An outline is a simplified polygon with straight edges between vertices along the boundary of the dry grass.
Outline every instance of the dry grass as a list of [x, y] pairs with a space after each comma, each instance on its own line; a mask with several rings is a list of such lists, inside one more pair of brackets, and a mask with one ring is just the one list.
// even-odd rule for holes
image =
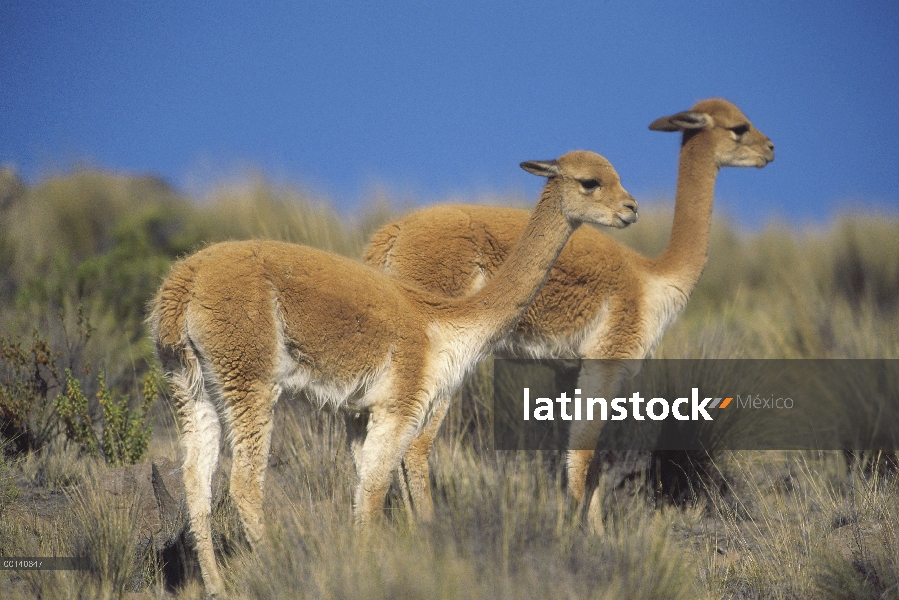
[[439, 517], [434, 525], [417, 527], [402, 509], [393, 509], [387, 524], [363, 536], [353, 531], [351, 515], [352, 468], [338, 420], [325, 416], [323, 429], [321, 415], [300, 406], [283, 407], [269, 490], [268, 548], [255, 555], [241, 549], [228, 558], [228, 576], [237, 596], [250, 598], [297, 597], [322, 598], [575, 598], [592, 597], [695, 598], [693, 567], [669, 533], [673, 525], [697, 514], [674, 511], [652, 511], [637, 497], [618, 505], [605, 534], [599, 537], [580, 528], [550, 464], [531, 454], [480, 452], [466, 444], [441, 444], [434, 458]]
[[[659, 503], [638, 482], [606, 497], [605, 532], [596, 534], [580, 526], [561, 486], [557, 455], [490, 451], [490, 371], [480, 368], [452, 408], [432, 456], [438, 522], [418, 527], [403, 509], [392, 503], [385, 526], [362, 537], [352, 530], [351, 495], [354, 475], [340, 417], [310, 409], [301, 399], [284, 399], [278, 410], [266, 504], [268, 546], [254, 555], [247, 550], [233, 506], [224, 492], [215, 509], [215, 536], [228, 584], [237, 598], [899, 598], [899, 478], [891, 469], [846, 463], [842, 453], [719, 453], [709, 465], [726, 485], [706, 488], [682, 508]], [[65, 323], [84, 305], [97, 331], [78, 352], [80, 362], [102, 366], [112, 380], [138, 380], [151, 360], [140, 320], [129, 321], [155, 287], [168, 262], [207, 243], [231, 237], [269, 237], [307, 243], [358, 258], [369, 233], [390, 216], [383, 204], [352, 220], [299, 192], [254, 179], [213, 189], [201, 200], [184, 199], [152, 179], [132, 180], [88, 171], [46, 181], [0, 206], [0, 254], [14, 262], [0, 288], [0, 334], [27, 336], [37, 326], [52, 342], [65, 343]], [[672, 358], [899, 358], [899, 219], [872, 215], [839, 219], [826, 227], [797, 231], [779, 227], [746, 234], [724, 220], [715, 220], [709, 265], [688, 308], [667, 334], [656, 356]], [[90, 491], [95, 468], [62, 443], [53, 443], [41, 454], [4, 459], [0, 473], [0, 546], [4, 555], [85, 554], [92, 560], [86, 572], [0, 572], [2, 598], [123, 597], [139, 589], [145, 597], [199, 598], [203, 593], [195, 571], [175, 589], [166, 589], [156, 557], [137, 554], [130, 542], [135, 524], [134, 512]], [[615, 234], [650, 255], [662, 249], [670, 227], [670, 211], [647, 205], [638, 226]], [[150, 456], [178, 457], [176, 426], [168, 404], [156, 405]], [[97, 285], [96, 269], [127, 282], [149, 277], [151, 282], [124, 305], [116, 286]], [[63, 325], [53, 326], [55, 312], [63, 312]], [[86, 483], [76, 495], [74, 483]]]

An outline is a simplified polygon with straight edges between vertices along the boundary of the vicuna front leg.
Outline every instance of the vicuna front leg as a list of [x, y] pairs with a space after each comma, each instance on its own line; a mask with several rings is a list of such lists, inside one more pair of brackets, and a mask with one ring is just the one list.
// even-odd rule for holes
[[274, 406], [281, 391], [277, 386], [257, 383], [244, 390], [233, 390], [225, 396], [231, 423], [232, 466], [231, 470], [230, 491], [242, 521], [247, 539], [253, 550], [257, 550], [263, 540], [263, 500], [265, 475], [271, 442]]
[[406, 411], [398, 412], [395, 406], [393, 411], [379, 410], [373, 411], [369, 418], [368, 431], [362, 446], [357, 463], [358, 482], [355, 493], [354, 506], [355, 525], [362, 530], [371, 522], [379, 520], [383, 512], [386, 495], [394, 472], [398, 467], [411, 439], [415, 435], [418, 419]]
[[[569, 447], [567, 458], [567, 473], [569, 493], [580, 506], [587, 523], [597, 532], [602, 531], [602, 511], [599, 487], [600, 465], [594, 452], [602, 430], [602, 415], [594, 413], [592, 420], [574, 421], [570, 430]], [[624, 380], [629, 375], [627, 362], [608, 360], [588, 360], [583, 363], [578, 379], [578, 386], [582, 396], [605, 399], [607, 407], [619, 391]], [[594, 410], [601, 410], [600, 406], [596, 405]]]

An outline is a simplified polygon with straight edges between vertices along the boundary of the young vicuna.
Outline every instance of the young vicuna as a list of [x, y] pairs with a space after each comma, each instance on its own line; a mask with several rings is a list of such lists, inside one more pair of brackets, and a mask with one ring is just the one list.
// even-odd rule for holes
[[[690, 110], [656, 120], [649, 128], [656, 131], [683, 131], [673, 227], [668, 246], [657, 259], [645, 258], [593, 228], [578, 229], [561, 253], [542, 290], [500, 349], [507, 354], [534, 358], [643, 359], [655, 348], [669, 324], [684, 308], [706, 264], [715, 181], [720, 167], [763, 167], [774, 159], [773, 144], [732, 104], [719, 98], [700, 102]], [[439, 206], [412, 213], [374, 234], [365, 261], [402, 280], [448, 297], [469, 294], [494, 277], [526, 223], [526, 211], [478, 206]], [[432, 419], [411, 443], [404, 459], [400, 481], [420, 514], [427, 518], [432, 512], [427, 457], [449, 403], [439, 402]], [[568, 458], [568, 486], [574, 498], [583, 501], [587, 488], [587, 475], [602, 422], [576, 421], [571, 433]], [[582, 372], [582, 388], [602, 397], [613, 398], [628, 374], [611, 361], [589, 364], [596, 372]]]
[[364, 435], [352, 441], [358, 479], [354, 500], [355, 523], [361, 527], [380, 514], [390, 481], [412, 439], [429, 420], [437, 400], [451, 396], [469, 372], [517, 322], [536, 295], [569, 236], [583, 221], [622, 228], [636, 220], [636, 203], [622, 187], [617, 173], [602, 156], [578, 150], [553, 161], [521, 163], [525, 170], [548, 178], [542, 196], [505, 262], [476, 294], [462, 299], [446, 299], [394, 279], [358, 262], [304, 246], [268, 241], [229, 242], [213, 245], [175, 264], [155, 297], [149, 319], [160, 359], [171, 384], [182, 431], [184, 478], [191, 526], [207, 591], [214, 594], [223, 590], [213, 551], [210, 522], [211, 480], [219, 455], [220, 415], [229, 426], [233, 460], [229, 487], [252, 547], [261, 544], [263, 485], [271, 438], [273, 409], [282, 391], [303, 391], [313, 402], [363, 414]]

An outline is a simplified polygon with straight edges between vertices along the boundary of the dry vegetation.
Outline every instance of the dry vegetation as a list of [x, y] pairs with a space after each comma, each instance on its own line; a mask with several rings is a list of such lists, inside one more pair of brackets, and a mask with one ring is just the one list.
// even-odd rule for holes
[[[340, 418], [286, 398], [279, 406], [267, 493], [268, 548], [255, 555], [246, 550], [234, 509], [220, 484], [215, 512], [216, 542], [228, 584], [238, 598], [899, 598], [899, 478], [888, 461], [856, 464], [835, 453], [718, 452], [708, 464], [715, 481], [697, 476], [688, 502], [671, 503], [637, 479], [622, 487], [608, 486], [605, 533], [593, 534], [580, 527], [562, 490], [556, 454], [492, 452], [489, 365], [479, 368], [450, 412], [432, 458], [438, 518], [434, 526], [416, 527], [403, 509], [393, 504], [387, 525], [361, 540], [353, 531], [351, 514], [352, 466]], [[81, 170], [24, 189], [6, 172], [0, 174], [0, 339], [8, 350], [0, 367], [0, 404], [28, 400], [33, 408], [17, 422], [3, 412], [4, 453], [0, 465], [0, 553], [5, 556], [88, 556], [90, 571], [0, 572], [2, 598], [143, 597], [201, 598], [199, 576], [189, 559], [179, 580], [167, 579], [163, 557], [133, 547], [134, 510], [96, 492], [91, 483], [112, 461], [100, 451], [92, 456], [55, 415], [58, 398], [66, 392], [65, 367], [78, 378], [98, 440], [107, 425], [95, 396], [102, 386], [137, 410], [145, 377], [155, 369], [142, 321], [145, 304], [173, 259], [217, 240], [261, 236], [306, 243], [358, 258], [369, 234], [391, 214], [380, 204], [351, 220], [291, 189], [280, 189], [260, 179], [214, 189], [202, 199], [185, 199], [157, 181]], [[715, 221], [708, 267], [686, 311], [668, 332], [656, 356], [676, 358], [899, 358], [899, 218], [880, 215], [852, 215], [823, 227], [798, 230], [779, 226], [748, 234], [721, 219]], [[644, 203], [640, 224], [617, 235], [636, 248], [651, 254], [665, 246], [671, 211]], [[168, 402], [161, 398], [149, 414], [154, 433], [143, 459], [179, 456], [176, 428]]]

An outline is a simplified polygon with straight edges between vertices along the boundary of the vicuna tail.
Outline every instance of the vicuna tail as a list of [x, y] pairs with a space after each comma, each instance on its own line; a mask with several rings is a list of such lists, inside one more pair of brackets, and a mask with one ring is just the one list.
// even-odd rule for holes
[[204, 390], [203, 371], [197, 351], [187, 332], [187, 312], [193, 284], [193, 271], [182, 263], [177, 263], [158, 291], [152, 303], [148, 323], [162, 366], [164, 374], [171, 384], [176, 406], [181, 406], [193, 399], [198, 399]]

